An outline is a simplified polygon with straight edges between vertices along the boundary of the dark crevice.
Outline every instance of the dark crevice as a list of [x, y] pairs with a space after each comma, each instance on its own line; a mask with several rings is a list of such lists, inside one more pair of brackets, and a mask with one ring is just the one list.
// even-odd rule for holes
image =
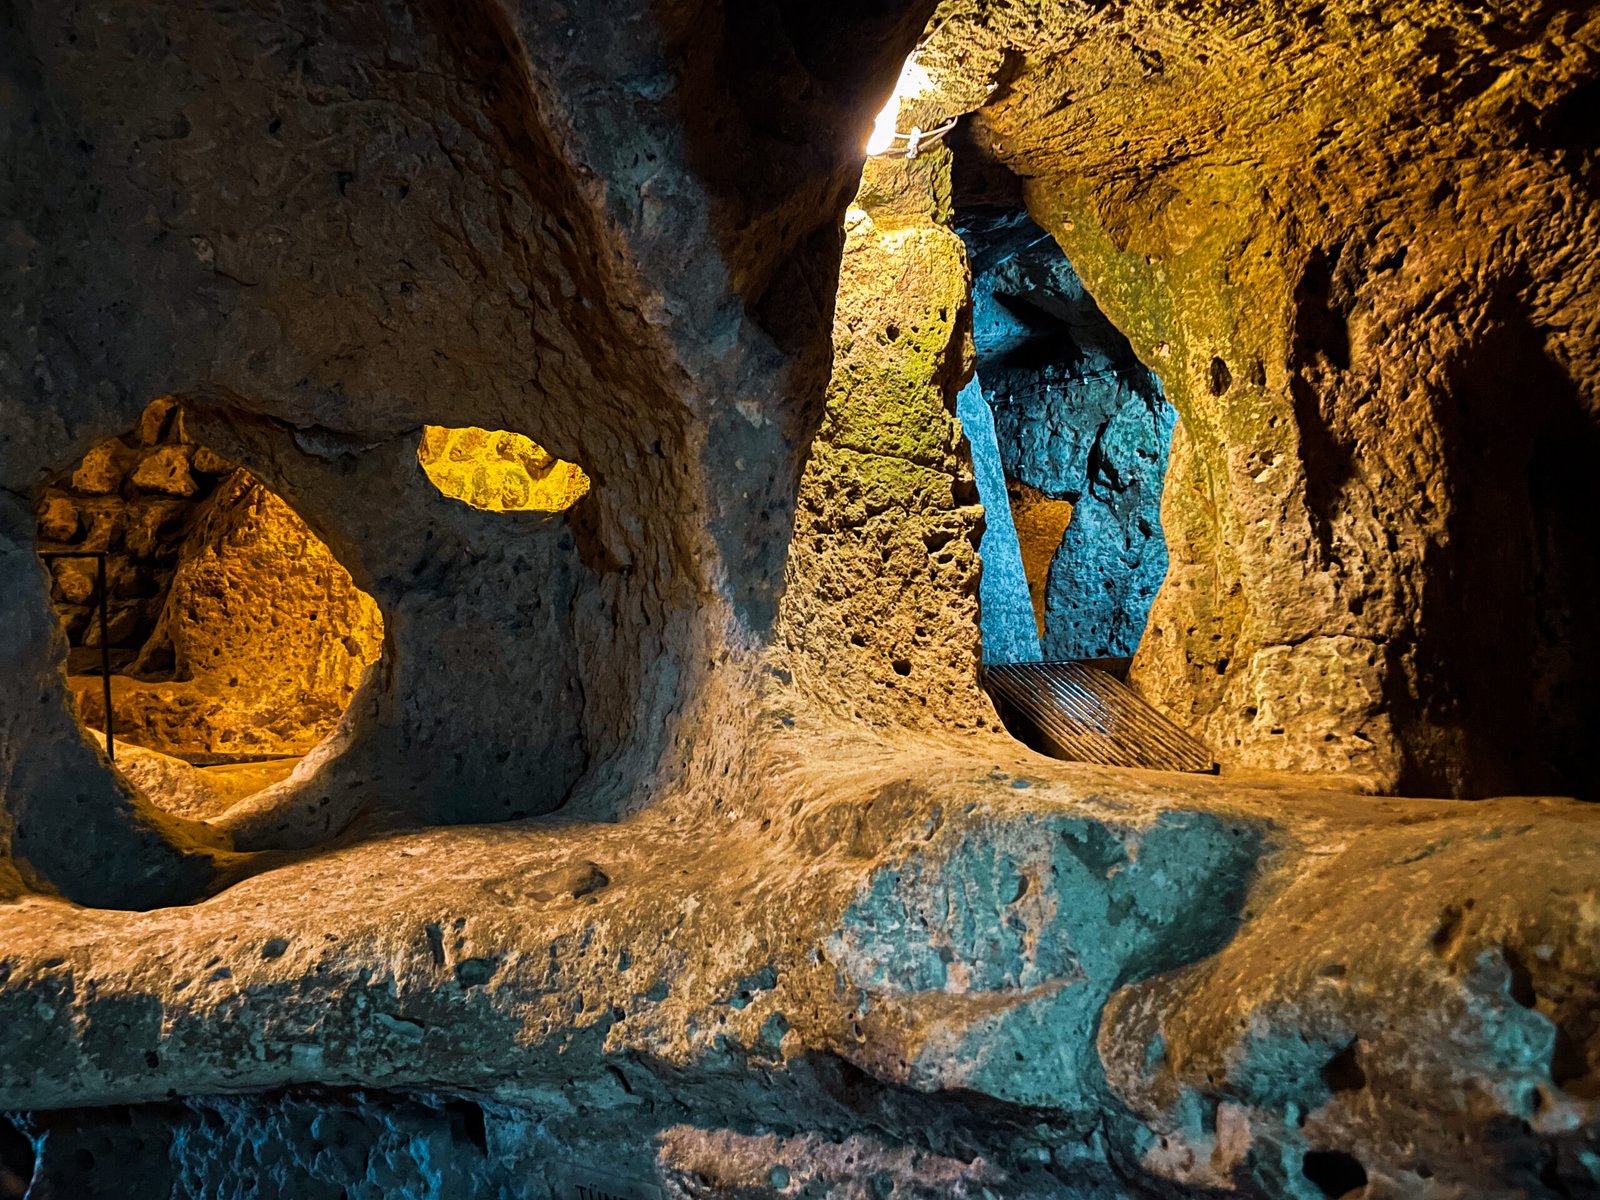
[[35, 1172], [35, 1154], [32, 1141], [6, 1117], [0, 1114], [0, 1200], [24, 1200]]
[[459, 1142], [464, 1142], [473, 1147], [481, 1154], [488, 1154], [488, 1138], [484, 1111], [480, 1104], [465, 1099], [447, 1101], [444, 1107], [449, 1119], [453, 1137]]
[[1342, 1151], [1317, 1150], [1305, 1154], [1302, 1167], [1303, 1175], [1327, 1197], [1337, 1200], [1347, 1200], [1361, 1195], [1368, 1184], [1367, 1172], [1355, 1157]]
[[1335, 279], [1340, 250], [1336, 247], [1330, 255], [1318, 250], [1309, 257], [1294, 296], [1294, 326], [1291, 364], [1298, 369], [1289, 379], [1290, 396], [1305, 466], [1307, 507], [1323, 563], [1333, 560], [1333, 527], [1344, 489], [1356, 472], [1349, 443], [1336, 430], [1321, 391], [1327, 384], [1327, 371], [1346, 371], [1352, 363], [1344, 292]]
[[1367, 1077], [1358, 1060], [1359, 1039], [1354, 1039], [1323, 1066], [1321, 1077], [1333, 1093], [1360, 1091], [1367, 1086]]
[[1538, 998], [1531, 973], [1525, 961], [1515, 950], [1508, 946], [1502, 948], [1502, 956], [1508, 971], [1508, 992], [1515, 1002], [1525, 1008], [1531, 1009], [1535, 1008]]

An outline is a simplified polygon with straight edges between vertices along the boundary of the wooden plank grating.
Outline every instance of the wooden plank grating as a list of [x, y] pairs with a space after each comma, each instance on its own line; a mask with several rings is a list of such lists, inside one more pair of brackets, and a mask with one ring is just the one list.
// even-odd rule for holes
[[1073, 661], [997, 664], [985, 668], [984, 681], [1013, 734], [1042, 752], [1061, 759], [1125, 767], [1207, 773], [1217, 770], [1211, 751], [1144, 701], [1137, 693], [1108, 674]]

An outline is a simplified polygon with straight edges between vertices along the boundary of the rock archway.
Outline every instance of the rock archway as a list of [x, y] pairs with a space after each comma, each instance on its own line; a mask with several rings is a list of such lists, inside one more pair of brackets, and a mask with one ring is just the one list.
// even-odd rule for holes
[[121, 744], [120, 770], [163, 810], [184, 816], [217, 817], [235, 801], [280, 781], [334, 732], [365, 677], [382, 655], [383, 625], [377, 606], [295, 512], [246, 470], [188, 438], [177, 403], [165, 398], [152, 402], [130, 434], [101, 444], [44, 489], [38, 507], [40, 553], [51, 573], [51, 597], [67, 640], [68, 683], [80, 718], [104, 745], [109, 695], [113, 752]]

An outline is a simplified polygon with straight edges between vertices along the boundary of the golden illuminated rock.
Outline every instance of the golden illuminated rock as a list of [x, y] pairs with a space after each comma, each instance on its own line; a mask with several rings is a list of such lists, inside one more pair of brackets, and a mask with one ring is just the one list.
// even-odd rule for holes
[[188, 448], [180, 445], [169, 445], [144, 458], [131, 474], [133, 485], [142, 490], [183, 497], [192, 496], [199, 490], [190, 469], [190, 458]]
[[[120, 675], [114, 679], [113, 708], [117, 738], [175, 755], [300, 755], [332, 731], [369, 665], [377, 660], [382, 646], [382, 621], [376, 606], [292, 509], [246, 472], [238, 471], [220, 486], [188, 537], [154, 635], [141, 656], [146, 665], [170, 658], [172, 680], [151, 682]], [[73, 682], [86, 723], [104, 727], [99, 679], [80, 677]]]
[[122, 480], [122, 471], [117, 460], [119, 447], [115, 442], [107, 442], [97, 447], [86, 455], [71, 477], [71, 485], [74, 490], [93, 495], [106, 495], [115, 491]]
[[79, 530], [80, 522], [78, 510], [70, 500], [63, 497], [55, 497], [48, 500], [41, 508], [39, 519], [39, 529], [41, 537], [48, 541], [65, 542], [73, 538]]
[[417, 458], [431, 481], [445, 495], [477, 508], [492, 511], [564, 511], [582, 498], [590, 489], [590, 479], [579, 465], [560, 460], [526, 436], [514, 432], [473, 427], [453, 428], [425, 426]]
[[86, 602], [93, 596], [95, 589], [95, 575], [94, 560], [68, 558], [56, 560], [52, 565], [52, 573], [56, 587], [64, 598], [70, 603], [79, 604]]
[[177, 401], [171, 397], [161, 397], [152, 401], [141, 414], [132, 434], [133, 442], [142, 447], [157, 446], [167, 439], [177, 407]]
[[1071, 501], [1053, 498], [1024, 483], [1013, 481], [1010, 485], [1011, 505], [1031, 600], [1041, 635], [1045, 632], [1048, 585], [1051, 564], [1071, 519], [1073, 508]]

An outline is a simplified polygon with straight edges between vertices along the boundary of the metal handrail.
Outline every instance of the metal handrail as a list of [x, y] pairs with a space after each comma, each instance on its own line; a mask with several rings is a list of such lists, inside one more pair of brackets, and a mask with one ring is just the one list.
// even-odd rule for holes
[[115, 762], [109, 634], [109, 598], [107, 582], [107, 551], [41, 551], [38, 556], [43, 560], [78, 558], [93, 558], [97, 561], [96, 582], [99, 598], [99, 615], [104, 713], [104, 732], [108, 761]]

